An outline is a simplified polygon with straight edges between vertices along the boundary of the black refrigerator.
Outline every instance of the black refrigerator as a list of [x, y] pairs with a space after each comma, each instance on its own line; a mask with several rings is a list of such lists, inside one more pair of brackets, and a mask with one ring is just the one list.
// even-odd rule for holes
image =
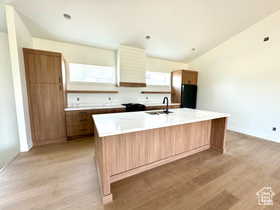
[[181, 107], [184, 108], [190, 108], [194, 109], [196, 108], [197, 92], [197, 85], [192, 85], [186, 84], [188, 85], [182, 85], [181, 94]]

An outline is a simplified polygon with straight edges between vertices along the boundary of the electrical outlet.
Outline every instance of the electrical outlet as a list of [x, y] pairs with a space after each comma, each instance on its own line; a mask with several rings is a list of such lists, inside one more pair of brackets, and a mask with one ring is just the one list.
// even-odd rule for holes
[[76, 98], [75, 104], [76, 106], [80, 106], [80, 97], [78, 95]]

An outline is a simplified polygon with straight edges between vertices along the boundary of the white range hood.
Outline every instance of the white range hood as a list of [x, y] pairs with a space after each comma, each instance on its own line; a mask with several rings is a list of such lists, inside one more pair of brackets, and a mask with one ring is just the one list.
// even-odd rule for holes
[[146, 65], [146, 56], [145, 51], [144, 49], [121, 45], [118, 50], [117, 55], [117, 81], [119, 86], [134, 87], [146, 87], [145, 77]]

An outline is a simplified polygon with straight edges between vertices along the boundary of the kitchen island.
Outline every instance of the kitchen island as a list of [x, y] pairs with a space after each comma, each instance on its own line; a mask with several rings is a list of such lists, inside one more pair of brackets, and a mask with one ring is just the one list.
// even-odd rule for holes
[[95, 154], [96, 164], [99, 176], [101, 190], [104, 204], [113, 200], [110, 188], [111, 183], [156, 167], [188, 156], [211, 148], [221, 153], [225, 153], [225, 135], [227, 119], [230, 115], [220, 113], [182, 108], [180, 109], [171, 109], [171, 114], [165, 114], [142, 112], [132, 112], [109, 114], [93, 115], [95, 127]]

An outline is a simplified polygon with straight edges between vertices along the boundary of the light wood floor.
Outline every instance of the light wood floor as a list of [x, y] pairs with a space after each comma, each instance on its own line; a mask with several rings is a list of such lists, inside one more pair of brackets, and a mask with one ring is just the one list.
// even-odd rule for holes
[[[114, 202], [105, 206], [101, 204], [96, 171], [93, 159], [94, 153], [93, 143], [89, 138], [64, 144], [45, 146], [33, 149], [29, 152], [20, 155], [0, 176], [0, 210], [97, 210], [101, 209], [110, 210], [191, 210], [195, 209], [222, 210], [280, 209], [280, 144], [269, 142], [247, 137], [232, 133], [227, 133], [227, 146], [228, 150], [225, 155], [220, 155], [212, 151], [206, 151], [132, 177], [113, 184], [112, 189], [114, 197]], [[265, 186], [271, 186], [276, 195], [274, 199], [274, 206], [265, 208], [257, 205], [256, 192]]]

